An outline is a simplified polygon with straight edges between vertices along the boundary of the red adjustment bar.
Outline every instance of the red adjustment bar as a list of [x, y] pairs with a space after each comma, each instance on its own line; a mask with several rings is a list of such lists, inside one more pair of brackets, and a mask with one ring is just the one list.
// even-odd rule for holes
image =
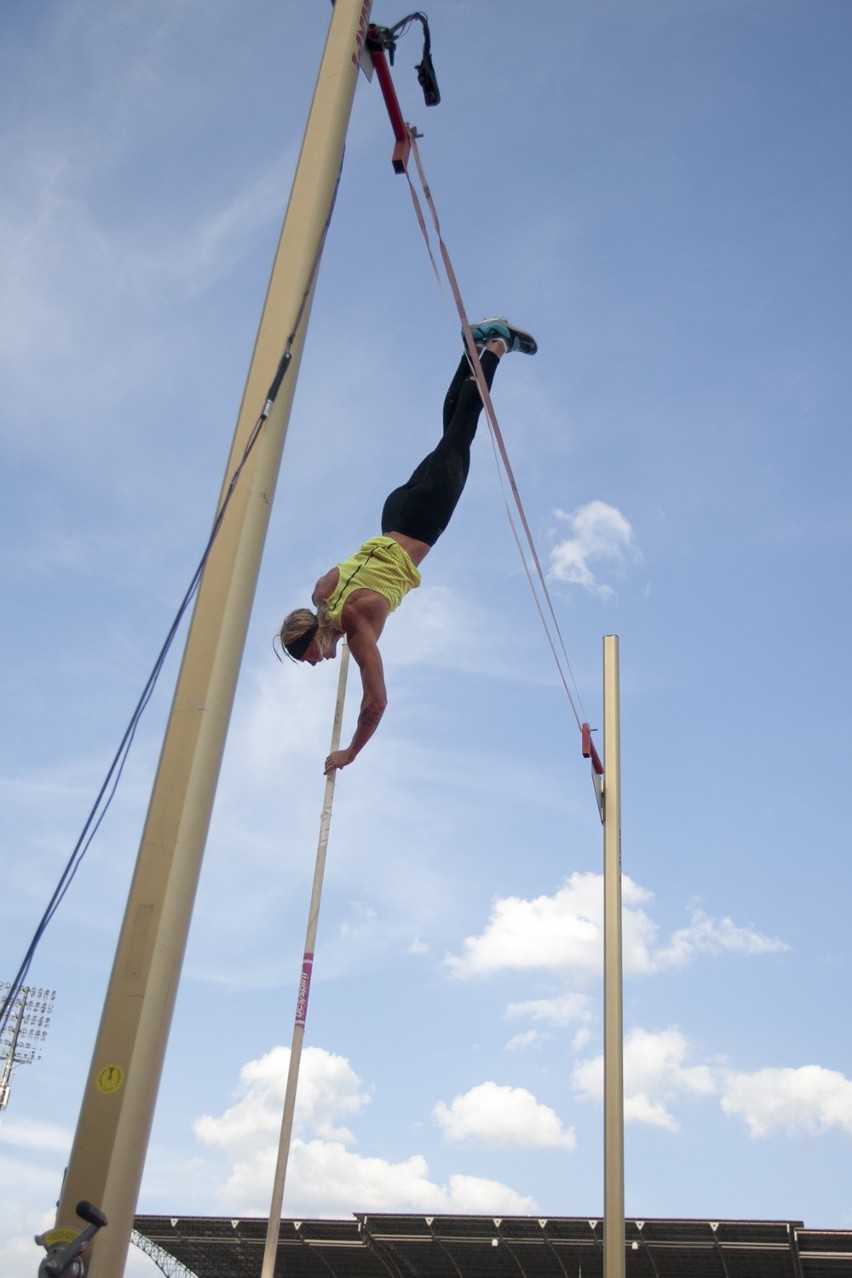
[[591, 759], [593, 769], [601, 777], [604, 772], [603, 766], [591, 737], [591, 730], [588, 723], [581, 724], [582, 740], [582, 751], [583, 757]]
[[411, 145], [408, 127], [404, 121], [385, 55], [381, 48], [372, 46], [370, 35], [379, 29], [372, 25], [368, 29], [367, 45], [388, 112], [396, 142], [392, 158], [393, 169], [397, 174], [406, 172]]

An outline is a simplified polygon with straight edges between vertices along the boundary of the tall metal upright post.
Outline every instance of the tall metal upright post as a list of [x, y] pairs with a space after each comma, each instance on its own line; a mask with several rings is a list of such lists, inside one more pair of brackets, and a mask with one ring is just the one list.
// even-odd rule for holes
[[625, 1278], [623, 1051], [621, 839], [620, 760], [620, 722], [618, 636], [610, 635], [603, 639], [604, 719], [604, 1084], [604, 1278]]
[[268, 396], [287, 339], [296, 331], [289, 371], [256, 446], [252, 449], [206, 567], [186, 645], [74, 1141], [52, 1234], [59, 1240], [80, 1229], [74, 1206], [83, 1198], [99, 1206], [109, 1218], [87, 1257], [89, 1278], [119, 1278], [123, 1274], [208, 827], [308, 319], [318, 257], [334, 197], [372, 0], [336, 0], [226, 471], [224, 493]]

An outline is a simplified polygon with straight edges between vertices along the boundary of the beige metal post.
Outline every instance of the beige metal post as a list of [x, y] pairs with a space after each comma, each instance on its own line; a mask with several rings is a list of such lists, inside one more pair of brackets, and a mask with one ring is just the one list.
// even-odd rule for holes
[[623, 1052], [621, 840], [619, 665], [617, 636], [605, 636], [603, 642], [604, 708], [604, 1097], [604, 1169], [605, 1191], [604, 1222], [604, 1278], [625, 1278]]
[[[311, 897], [310, 901], [301, 979], [297, 999], [296, 1013], [285, 1094], [261, 1278], [274, 1278], [283, 1197], [291, 1143], [298, 1084], [317, 934], [336, 774], [331, 771], [326, 780]], [[349, 655], [348, 645], [342, 648], [337, 699], [331, 737], [330, 752], [338, 751], [340, 742]]]
[[[258, 443], [251, 452], [205, 571], [187, 641], [74, 1142], [57, 1212], [57, 1230], [80, 1230], [75, 1204], [84, 1198], [103, 1209], [110, 1221], [94, 1243], [87, 1272], [90, 1278], [121, 1278], [124, 1268], [203, 852], [310, 308], [309, 296], [293, 347], [291, 365]], [[336, 0], [249, 372], [225, 480], [226, 487], [264, 405], [287, 339], [294, 331], [304, 298], [312, 291], [314, 269], [333, 199], [372, 0]], [[239, 864], [234, 862], [235, 889], [239, 881]]]

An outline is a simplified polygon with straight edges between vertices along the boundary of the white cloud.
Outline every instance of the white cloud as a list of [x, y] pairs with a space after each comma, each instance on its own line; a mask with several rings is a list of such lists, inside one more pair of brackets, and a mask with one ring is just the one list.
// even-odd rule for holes
[[[395, 1164], [379, 1157], [361, 1155], [346, 1147], [354, 1143], [353, 1134], [340, 1124], [340, 1119], [358, 1114], [369, 1100], [357, 1075], [345, 1059], [319, 1048], [306, 1048], [302, 1056], [294, 1128], [303, 1134], [293, 1139], [289, 1155], [284, 1208], [288, 1214], [329, 1216], [350, 1214], [353, 1210], [528, 1213], [538, 1210], [534, 1200], [497, 1181], [456, 1174], [449, 1177], [446, 1186], [431, 1181], [426, 1160], [417, 1153]], [[194, 1126], [201, 1142], [225, 1151], [231, 1169], [217, 1195], [230, 1213], [264, 1215], [268, 1210], [273, 1181], [290, 1049], [277, 1047], [262, 1058], [246, 1063], [240, 1074], [240, 1099], [220, 1117], [202, 1116]], [[538, 1124], [543, 1127], [548, 1112], [539, 1106]]]
[[[426, 1158], [416, 1154], [396, 1164], [376, 1156], [361, 1156], [338, 1142], [295, 1141], [291, 1150], [284, 1207], [288, 1215], [348, 1216], [353, 1211], [478, 1212], [482, 1211], [527, 1212], [536, 1210], [535, 1201], [496, 1181], [463, 1175], [451, 1175], [443, 1186], [430, 1179]], [[263, 1154], [238, 1162], [220, 1196], [229, 1209], [244, 1214], [266, 1214], [275, 1164], [270, 1150]]]
[[498, 898], [493, 905], [489, 921], [482, 935], [465, 938], [461, 957], [448, 956], [445, 962], [451, 973], [458, 978], [487, 975], [500, 970], [563, 969], [580, 974], [596, 971], [600, 965], [602, 908], [600, 875], [574, 873], [554, 897], [540, 896], [530, 900], [517, 897]]
[[512, 1036], [507, 1042], [505, 1046], [507, 1051], [511, 1051], [524, 1050], [528, 1048], [540, 1046], [545, 1037], [538, 1030], [530, 1030]]
[[551, 551], [551, 577], [558, 581], [580, 585], [591, 593], [607, 598], [613, 594], [612, 588], [598, 580], [592, 567], [599, 564], [609, 566], [620, 572], [627, 560], [637, 560], [639, 555], [631, 525], [617, 509], [600, 500], [595, 500], [579, 507], [572, 513], [556, 510], [557, 517], [569, 525], [571, 535], [554, 546]]
[[447, 1204], [442, 1210], [464, 1214], [520, 1214], [524, 1215], [535, 1214], [539, 1211], [535, 1198], [519, 1194], [500, 1182], [484, 1178], [455, 1174], [449, 1177], [449, 1186], [446, 1192]]
[[[231, 1155], [244, 1153], [273, 1138], [277, 1148], [291, 1049], [278, 1046], [261, 1058], [244, 1064], [240, 1074], [240, 1100], [219, 1118], [202, 1116], [195, 1123], [196, 1134], [204, 1143], [225, 1149]], [[339, 1126], [339, 1118], [356, 1115], [369, 1101], [356, 1074], [344, 1058], [316, 1047], [307, 1047], [302, 1054], [294, 1122], [294, 1131], [309, 1129], [328, 1140], [350, 1143], [355, 1139], [346, 1128]]]
[[[659, 1127], [673, 1132], [678, 1130], [680, 1125], [668, 1106], [674, 1101], [684, 1097], [712, 1095], [716, 1089], [713, 1071], [706, 1065], [689, 1066], [685, 1063], [689, 1052], [688, 1042], [680, 1031], [671, 1028], [657, 1033], [639, 1029], [632, 1030], [624, 1039], [624, 1122], [637, 1122]], [[598, 1055], [576, 1066], [573, 1075], [574, 1086], [585, 1099], [600, 1101], [603, 1096], [603, 1056]]]
[[[852, 1081], [837, 1071], [814, 1065], [791, 1068], [764, 1068], [751, 1073], [736, 1072], [705, 1064], [688, 1065], [689, 1045], [684, 1035], [673, 1027], [657, 1033], [636, 1028], [624, 1038], [624, 1121], [642, 1123], [676, 1133], [681, 1125], [673, 1111], [674, 1104], [687, 1098], [718, 1096], [722, 1111], [743, 1118], [752, 1137], [763, 1137], [777, 1131], [790, 1135], [819, 1135], [834, 1129], [852, 1136]], [[573, 1084], [582, 1098], [600, 1102], [603, 1096], [603, 1059], [601, 1054], [580, 1063], [573, 1072]]]
[[586, 1023], [591, 1017], [591, 1004], [587, 996], [576, 993], [567, 993], [551, 999], [530, 1000], [509, 1004], [505, 1014], [510, 1018], [521, 1017], [528, 1017], [534, 1021], [558, 1027], [565, 1027], [577, 1022]]
[[[572, 1041], [575, 1050], [581, 1050], [588, 1041], [593, 1014], [592, 1001], [585, 995], [577, 993], [566, 993], [556, 997], [512, 1003], [506, 1009], [506, 1017], [512, 1019], [528, 1018], [537, 1024], [563, 1029], [573, 1025], [577, 1026]], [[550, 1035], [535, 1029], [515, 1034], [506, 1044], [506, 1050], [519, 1050], [540, 1046]]]
[[472, 1140], [490, 1147], [516, 1146], [526, 1148], [556, 1147], [573, 1149], [576, 1143], [573, 1129], [565, 1129], [557, 1114], [550, 1107], [540, 1104], [528, 1090], [518, 1087], [502, 1086], [492, 1081], [487, 1081], [454, 1098], [448, 1107], [443, 1101], [434, 1107], [433, 1116], [441, 1127], [446, 1140], [453, 1143]]
[[657, 954], [656, 961], [659, 966], [680, 966], [689, 962], [695, 955], [712, 953], [724, 950], [750, 955], [782, 952], [790, 949], [786, 943], [776, 938], [771, 938], [749, 927], [741, 927], [727, 917], [715, 921], [696, 909], [693, 913], [691, 925], [674, 933], [669, 944]]
[[3, 1142], [5, 1146], [13, 1146], [32, 1151], [66, 1153], [71, 1143], [72, 1131], [58, 1125], [30, 1120], [7, 1120], [3, 1123]]
[[726, 1076], [721, 1104], [726, 1113], [738, 1115], [744, 1119], [752, 1136], [762, 1137], [777, 1129], [790, 1134], [820, 1134], [832, 1129], [838, 1129], [852, 1136], [852, 1081], [839, 1072], [814, 1065], [808, 1065], [795, 1068], [765, 1068], [752, 1073], [730, 1073]]
[[[460, 979], [488, 975], [501, 970], [560, 970], [573, 979], [583, 979], [600, 971], [603, 948], [603, 876], [592, 873], [573, 873], [553, 896], [499, 898], [494, 902], [489, 921], [480, 936], [466, 937], [461, 956], [448, 956], [444, 962], [453, 976]], [[622, 944], [625, 973], [645, 974], [690, 962], [696, 955], [728, 950], [751, 955], [787, 949], [786, 944], [748, 928], [739, 927], [726, 918], [718, 922], [696, 911], [690, 926], [678, 930], [666, 946], [657, 944], [658, 927], [643, 907], [653, 895], [625, 875], [622, 881], [623, 929]]]

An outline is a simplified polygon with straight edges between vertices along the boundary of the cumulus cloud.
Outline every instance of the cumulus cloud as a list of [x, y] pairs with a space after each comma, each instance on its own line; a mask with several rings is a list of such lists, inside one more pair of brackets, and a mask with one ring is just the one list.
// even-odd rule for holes
[[487, 975], [501, 970], [564, 969], [577, 974], [597, 971], [600, 964], [602, 915], [601, 876], [575, 873], [555, 895], [526, 899], [514, 896], [496, 899], [488, 923], [480, 936], [464, 938], [462, 956], [448, 956], [445, 962], [452, 975], [459, 978]]
[[359, 1209], [461, 1211], [475, 1210], [475, 1203], [503, 1204], [499, 1210], [506, 1210], [511, 1205], [531, 1201], [498, 1182], [476, 1177], [455, 1175], [450, 1177], [447, 1186], [440, 1186], [430, 1180], [427, 1162], [421, 1155], [415, 1155], [399, 1163], [391, 1163], [376, 1157], [360, 1157], [338, 1145], [313, 1142], [299, 1149], [294, 1167], [294, 1177], [300, 1185], [300, 1191], [315, 1201], [336, 1201], [342, 1210], [351, 1211], [353, 1203], [359, 1203]]
[[765, 1068], [752, 1073], [730, 1073], [726, 1075], [721, 1105], [726, 1113], [737, 1115], [744, 1119], [752, 1136], [762, 1137], [779, 1130], [791, 1135], [816, 1135], [835, 1128], [852, 1136], [852, 1081], [839, 1072], [814, 1065], [807, 1065], [796, 1068]]
[[[761, 1138], [778, 1131], [789, 1136], [817, 1136], [833, 1130], [852, 1135], [852, 1081], [841, 1073], [814, 1064], [793, 1068], [766, 1067], [750, 1073], [733, 1071], [715, 1064], [689, 1064], [690, 1048], [687, 1039], [676, 1027], [657, 1032], [634, 1028], [624, 1039], [624, 1121], [641, 1123], [672, 1132], [680, 1130], [680, 1122], [673, 1110], [683, 1100], [715, 1096], [723, 1112], [743, 1119], [752, 1137]], [[573, 1071], [572, 1082], [580, 1098], [600, 1103], [603, 1097], [603, 1057], [599, 1054], [579, 1063]]]
[[[486, 976], [502, 970], [557, 970], [572, 979], [583, 980], [600, 971], [603, 949], [603, 876], [591, 872], [572, 874], [553, 896], [497, 898], [482, 934], [464, 939], [461, 955], [446, 957], [445, 963], [450, 973], [458, 979]], [[690, 925], [678, 930], [667, 944], [658, 943], [658, 927], [644, 907], [653, 899], [651, 893], [625, 875], [622, 882], [624, 968], [627, 973], [645, 974], [688, 963], [697, 955], [729, 950], [750, 955], [787, 949], [786, 944], [726, 919], [715, 920], [695, 911]]]
[[[224, 1149], [232, 1155], [242, 1155], [273, 1137], [277, 1146], [291, 1050], [279, 1045], [261, 1058], [247, 1063], [241, 1070], [239, 1087], [240, 1099], [220, 1117], [202, 1116], [195, 1123], [195, 1134], [206, 1144]], [[351, 1144], [354, 1139], [348, 1129], [339, 1125], [340, 1118], [357, 1115], [369, 1101], [357, 1076], [345, 1058], [316, 1047], [308, 1047], [303, 1052], [300, 1065], [298, 1093], [294, 1117], [294, 1131], [310, 1130], [327, 1139]]]
[[433, 1116], [443, 1131], [444, 1139], [452, 1143], [472, 1141], [491, 1147], [554, 1148], [573, 1149], [576, 1142], [574, 1130], [565, 1128], [554, 1110], [538, 1102], [531, 1092], [523, 1088], [500, 1085], [492, 1081], [487, 1081], [454, 1098], [450, 1105], [440, 1101], [433, 1111]]
[[534, 1198], [519, 1194], [499, 1182], [485, 1178], [454, 1174], [449, 1177], [447, 1193], [447, 1205], [438, 1209], [445, 1212], [467, 1214], [537, 1214], [539, 1209]]
[[[463, 1213], [498, 1212], [526, 1214], [537, 1209], [534, 1199], [520, 1194], [499, 1181], [464, 1175], [451, 1175], [444, 1186], [431, 1180], [426, 1159], [417, 1154], [398, 1162], [358, 1154], [340, 1142], [295, 1140], [290, 1151], [284, 1207], [287, 1214], [333, 1217], [350, 1215], [352, 1211]], [[227, 1208], [242, 1215], [263, 1215], [268, 1211], [275, 1164], [275, 1151], [268, 1146], [251, 1156], [237, 1160], [218, 1197]]]
[[[460, 1174], [449, 1175], [445, 1185], [432, 1181], [426, 1161], [419, 1153], [396, 1163], [353, 1151], [354, 1135], [340, 1121], [360, 1114], [369, 1099], [357, 1074], [346, 1059], [319, 1048], [306, 1048], [302, 1056], [294, 1128], [287, 1169], [285, 1209], [288, 1213], [318, 1216], [348, 1215], [352, 1210], [528, 1214], [538, 1211], [536, 1201], [495, 1180]], [[276, 1160], [290, 1049], [277, 1047], [263, 1057], [247, 1063], [240, 1072], [239, 1100], [220, 1117], [202, 1116], [194, 1126], [200, 1141], [225, 1153], [231, 1167], [217, 1196], [229, 1211], [244, 1215], [265, 1214], [268, 1210]], [[548, 1111], [536, 1114], [534, 1100], [529, 1115], [543, 1129]]]
[[573, 512], [556, 511], [557, 518], [568, 524], [570, 535], [555, 544], [551, 551], [551, 563], [550, 576], [555, 580], [578, 585], [605, 599], [613, 594], [612, 587], [600, 581], [596, 575], [598, 565], [611, 568], [621, 573], [626, 562], [639, 559], [639, 554], [631, 524], [617, 509], [600, 500], [595, 500], [579, 507]]
[[[689, 1046], [683, 1034], [673, 1027], [660, 1032], [635, 1029], [626, 1036], [624, 1043], [624, 1122], [636, 1122], [659, 1127], [672, 1132], [679, 1130], [680, 1125], [670, 1108], [671, 1102], [688, 1097], [711, 1095], [717, 1090], [713, 1070], [705, 1065], [687, 1065]], [[573, 1083], [582, 1098], [598, 1101], [603, 1097], [603, 1056], [598, 1055], [578, 1065], [573, 1072]]]

